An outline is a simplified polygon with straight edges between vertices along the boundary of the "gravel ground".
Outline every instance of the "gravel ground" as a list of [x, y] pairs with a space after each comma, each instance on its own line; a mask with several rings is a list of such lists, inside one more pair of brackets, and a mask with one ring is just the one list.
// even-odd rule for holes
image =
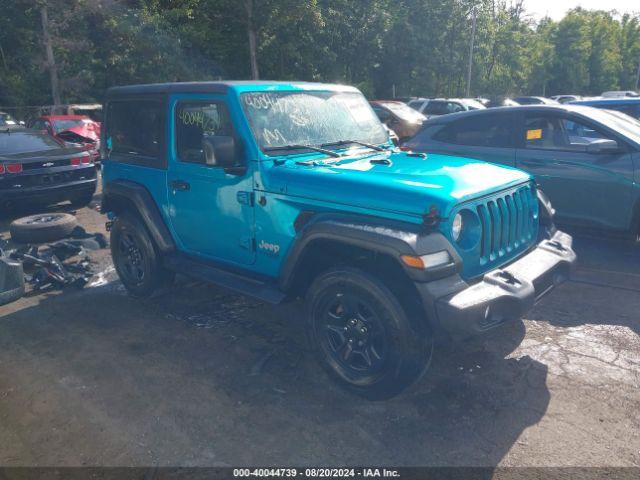
[[[437, 348], [431, 371], [413, 389], [388, 402], [369, 403], [347, 394], [331, 384], [307, 352], [302, 327], [302, 305], [268, 306], [213, 286], [180, 278], [173, 289], [146, 300], [131, 299], [116, 279], [107, 249], [91, 253], [96, 274], [86, 289], [39, 293], [0, 308], [0, 466], [113, 466], [364, 465], [425, 466], [640, 466], [640, 249], [621, 242], [576, 238], [580, 266], [574, 279], [544, 298], [526, 318], [472, 341]], [[94, 205], [77, 212], [80, 223], [90, 232], [104, 232], [104, 220]], [[8, 223], [0, 222], [5, 239]]]

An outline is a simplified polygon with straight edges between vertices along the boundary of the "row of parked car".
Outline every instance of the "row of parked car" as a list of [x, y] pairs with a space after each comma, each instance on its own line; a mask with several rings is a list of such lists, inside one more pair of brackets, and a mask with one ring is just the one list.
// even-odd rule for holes
[[68, 200], [75, 206], [83, 206], [90, 202], [96, 188], [96, 163], [99, 159], [100, 135], [101, 124], [85, 115], [47, 115], [36, 118], [27, 125], [22, 121], [18, 121], [6, 112], [0, 112], [0, 209], [5, 210], [24, 203], [47, 204]]
[[379, 118], [392, 129], [398, 128], [401, 148], [418, 152], [470, 157], [523, 169], [533, 174], [554, 205], [558, 221], [576, 226], [601, 229], [640, 236], [640, 116], [640, 99], [635, 92], [605, 92], [601, 97], [585, 98], [566, 94], [552, 99], [540, 97], [515, 97], [516, 105], [488, 109], [480, 102], [467, 101], [467, 107], [456, 106], [450, 114], [446, 109], [428, 116], [415, 114], [427, 111], [431, 103], [461, 105], [464, 99], [433, 100], [413, 99], [407, 103], [376, 101], [372, 105]]

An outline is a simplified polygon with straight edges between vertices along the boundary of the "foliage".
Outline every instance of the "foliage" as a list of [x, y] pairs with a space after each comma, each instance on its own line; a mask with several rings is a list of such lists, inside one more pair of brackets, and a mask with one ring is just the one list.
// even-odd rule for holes
[[[253, 0], [252, 26], [256, 40], [256, 55], [261, 78], [352, 83], [372, 97], [389, 97], [393, 95], [462, 96], [465, 90], [471, 31], [471, 11], [477, 9], [477, 30], [473, 60], [472, 95], [577, 93], [596, 94], [608, 89], [634, 89], [640, 56], [640, 15], [573, 9], [558, 23], [546, 18], [536, 23], [526, 13], [522, 0], [318, 0]], [[100, 100], [106, 88], [118, 84], [251, 77], [246, 0], [0, 0], [0, 105], [31, 105], [52, 103], [39, 9], [46, 4], [64, 102]]]

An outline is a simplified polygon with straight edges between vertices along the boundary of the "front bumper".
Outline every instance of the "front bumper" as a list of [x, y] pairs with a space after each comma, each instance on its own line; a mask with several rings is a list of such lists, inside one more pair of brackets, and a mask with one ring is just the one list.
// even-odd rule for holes
[[541, 241], [536, 248], [505, 267], [486, 273], [480, 281], [469, 284], [457, 275], [417, 286], [427, 309], [437, 320], [437, 327], [455, 340], [478, 334], [514, 319], [520, 318], [544, 295], [568, 278], [576, 260], [576, 256], [572, 249], [572, 237], [563, 232], [557, 231], [551, 239]]

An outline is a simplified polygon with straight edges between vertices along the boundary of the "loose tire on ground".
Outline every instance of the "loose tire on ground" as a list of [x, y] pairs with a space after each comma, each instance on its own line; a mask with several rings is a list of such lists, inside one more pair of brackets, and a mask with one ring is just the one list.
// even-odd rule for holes
[[110, 243], [113, 262], [120, 279], [130, 294], [137, 297], [144, 297], [150, 295], [159, 288], [169, 285], [174, 280], [174, 273], [162, 267], [161, 259], [145, 226], [135, 214], [129, 213], [124, 213], [116, 218], [111, 230]]
[[314, 280], [306, 297], [308, 329], [310, 343], [321, 364], [333, 379], [351, 392], [371, 400], [387, 399], [396, 395], [416, 381], [428, 369], [433, 351], [433, 337], [414, 325], [415, 319], [410, 319], [394, 294], [377, 278], [363, 271], [348, 266], [329, 269]]
[[77, 219], [71, 214], [57, 213], [47, 213], [32, 215], [14, 220], [10, 225], [10, 231], [12, 239], [16, 242], [23, 243], [40, 243], [58, 240], [69, 236], [77, 225]]

